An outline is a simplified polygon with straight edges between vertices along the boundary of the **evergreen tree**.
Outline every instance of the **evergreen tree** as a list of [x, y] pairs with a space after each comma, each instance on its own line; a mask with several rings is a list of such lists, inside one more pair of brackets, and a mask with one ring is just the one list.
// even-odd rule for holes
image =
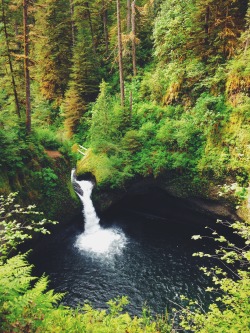
[[[1, 10], [1, 22], [0, 37], [1, 41], [0, 58], [1, 65], [0, 66], [0, 83], [2, 92], [5, 96], [4, 101], [8, 100], [8, 109], [11, 113], [15, 112], [20, 119], [22, 109], [25, 104], [24, 76], [23, 57], [23, 18], [22, 3], [21, 1], [15, 2], [8, 0], [2, 0], [0, 4]], [[2, 106], [0, 100], [0, 106]]]
[[83, 3], [74, 2], [74, 18], [76, 38], [75, 44], [73, 51], [72, 65], [70, 79], [63, 106], [63, 115], [65, 119], [64, 125], [69, 137], [74, 134], [82, 116], [86, 111], [88, 103], [94, 101], [97, 95], [99, 82], [98, 63], [98, 58], [96, 51], [94, 40], [94, 32], [91, 17], [90, 7], [88, 3]]
[[11, 54], [10, 45], [10, 39], [9, 41], [10, 36], [8, 30], [7, 22], [6, 9], [6, 4], [3, 0], [1, 1], [2, 19], [3, 27], [5, 38], [6, 49], [8, 60], [10, 73], [12, 85], [13, 93], [14, 93], [15, 103], [16, 112], [19, 118], [21, 117], [19, 100], [18, 97], [16, 82], [15, 75], [13, 67], [13, 62]]
[[70, 75], [72, 52], [72, 31], [70, 5], [69, 1], [63, 0], [47, 0], [45, 1], [39, 0], [36, 6], [37, 9], [35, 14], [36, 40], [33, 53], [36, 64], [36, 79], [40, 84], [40, 90], [44, 97], [50, 101], [55, 101], [57, 105], [60, 105], [64, 97], [68, 84]]
[[26, 110], [26, 129], [28, 133], [31, 131], [31, 103], [30, 98], [31, 100], [30, 93], [30, 70], [29, 49], [29, 39], [28, 18], [28, 0], [23, 0], [23, 25], [24, 45], [24, 65], [25, 85], [25, 90]]
[[209, 0], [203, 1], [197, 0], [197, 10], [195, 20], [201, 24], [197, 35], [199, 43], [197, 46], [197, 52], [204, 60], [209, 62], [213, 61], [220, 62], [225, 62], [225, 60], [233, 56], [237, 47], [239, 35], [244, 27], [244, 19], [246, 12], [247, 4], [247, 0], [242, 1], [238, 0], [234, 1], [226, 0], [213, 1]]
[[117, 30], [118, 48], [118, 54], [119, 70], [120, 86], [120, 90], [121, 106], [124, 106], [125, 94], [124, 87], [123, 68], [122, 46], [122, 42], [121, 23], [120, 4], [120, 0], [117, 0]]

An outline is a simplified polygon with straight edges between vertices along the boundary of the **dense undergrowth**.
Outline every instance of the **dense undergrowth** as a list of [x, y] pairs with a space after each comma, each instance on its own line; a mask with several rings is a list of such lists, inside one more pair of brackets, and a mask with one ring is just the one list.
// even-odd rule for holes
[[[145, 176], [152, 175], [156, 177], [168, 171], [176, 171], [180, 174], [186, 173], [195, 178], [212, 179], [219, 182], [230, 178], [237, 181], [240, 186], [247, 186], [250, 172], [249, 165], [250, 130], [249, 117], [250, 99], [248, 95], [241, 91], [234, 93], [232, 86], [230, 91], [221, 91], [216, 86], [217, 92], [211, 92], [210, 86], [195, 98], [197, 85], [203, 86], [216, 79], [218, 75], [223, 75], [221, 84], [229, 86], [238, 58], [226, 65], [218, 67], [215, 73], [200, 79], [204, 74], [204, 68], [198, 73], [200, 64], [196, 63], [193, 68], [194, 74], [186, 69], [187, 64], [171, 64], [146, 72], [143, 77], [137, 77], [127, 89], [133, 93], [133, 108], [131, 112], [122, 110], [117, 99], [112, 96], [112, 90], [106, 82], [101, 83], [101, 92], [91, 111], [92, 116], [88, 136], [85, 145], [90, 148], [85, 156], [78, 164], [78, 174], [90, 171], [95, 175], [98, 185], [107, 182], [112, 187], [119, 187], [127, 180], [139, 174]], [[188, 95], [183, 95], [184, 86], [178, 88], [170, 81], [175, 79], [176, 71], [182, 67], [187, 76], [198, 75], [199, 79], [192, 87]], [[164, 93], [176, 94], [172, 103], [162, 102]], [[246, 62], [240, 69], [249, 72], [249, 66]], [[165, 93], [165, 84], [170, 86]], [[184, 82], [189, 79], [185, 76]], [[160, 90], [161, 96], [157, 97]]]
[[185, 174], [196, 183], [207, 181], [219, 184], [237, 182], [239, 186], [247, 187], [249, 182], [250, 130], [249, 62], [250, 52], [248, 44], [249, 24], [249, 9], [244, 19], [245, 27], [239, 27], [239, 21], [234, 21], [245, 5], [230, 8], [232, 16], [228, 20], [224, 17], [213, 26], [212, 21], [216, 11], [212, 3], [207, 7], [210, 12], [211, 23], [209, 32], [204, 31], [203, 23], [198, 23], [197, 18], [203, 10], [198, 1], [189, 1], [182, 4], [171, 1], [164, 1], [153, 22], [153, 61], [138, 70], [138, 74], [132, 78], [128, 77], [125, 83], [125, 106], [121, 109], [119, 97], [114, 94], [113, 80], [101, 83], [99, 96], [89, 111], [91, 118], [88, 131], [84, 135], [84, 145], [89, 149], [86, 155], [78, 164], [77, 170], [79, 174], [90, 171], [95, 175], [98, 185], [107, 185], [115, 188], [123, 185], [130, 179], [138, 175], [155, 177], [173, 171], [180, 175]]
[[[1, 157], [0, 166], [1, 170], [0, 179], [0, 194], [7, 194], [13, 191], [19, 192], [19, 202], [26, 204], [32, 202], [38, 204], [40, 209], [45, 212], [47, 218], [55, 218], [63, 220], [65, 216], [65, 212], [60, 207], [63, 202], [68, 208], [68, 218], [73, 215], [77, 205], [76, 197], [71, 187], [70, 178], [70, 171], [73, 161], [69, 142], [62, 143], [55, 137], [55, 133], [48, 129], [39, 129], [27, 136], [25, 129], [18, 125], [10, 125], [10, 121], [5, 121], [4, 126], [0, 131]], [[59, 151], [57, 158], [50, 157], [48, 151]]]

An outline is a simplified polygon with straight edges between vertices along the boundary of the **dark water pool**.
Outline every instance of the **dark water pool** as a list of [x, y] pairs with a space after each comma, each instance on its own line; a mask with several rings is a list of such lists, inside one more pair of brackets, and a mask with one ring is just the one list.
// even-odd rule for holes
[[[209, 296], [204, 293], [205, 288], [209, 285], [209, 281], [199, 270], [198, 266], [204, 264], [201, 259], [191, 256], [194, 251], [208, 250], [203, 242], [190, 240], [193, 234], [202, 233], [203, 227], [186, 223], [187, 212], [182, 207], [182, 214], [178, 209], [177, 216], [173, 212], [167, 217], [162, 218], [141, 214], [127, 209], [119, 210], [99, 221], [104, 228], [112, 228], [124, 234], [125, 242], [118, 252], [112, 249], [111, 253], [98, 254], [86, 251], [80, 251], [74, 245], [78, 235], [82, 233], [82, 222], [77, 218], [64, 230], [58, 230], [55, 236], [51, 236], [39, 242], [32, 253], [31, 261], [36, 265], [35, 274], [40, 275], [45, 272], [50, 278], [50, 287], [59, 292], [66, 292], [64, 299], [64, 304], [75, 306], [82, 304], [87, 300], [96, 308], [105, 308], [107, 301], [120, 295], [125, 295], [129, 297], [130, 303], [127, 309], [131, 314], [138, 315], [145, 304], [150, 307], [153, 313], [163, 313], [165, 309], [173, 306], [171, 301], [181, 303], [180, 299], [181, 295], [197, 299], [204, 305], [208, 302]], [[170, 205], [168, 210], [175, 209], [175, 205]]]

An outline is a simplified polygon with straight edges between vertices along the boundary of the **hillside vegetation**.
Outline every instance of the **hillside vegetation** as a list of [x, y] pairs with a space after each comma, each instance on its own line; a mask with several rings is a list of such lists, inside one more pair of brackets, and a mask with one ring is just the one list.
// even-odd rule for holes
[[[187, 306], [165, 316], [154, 318], [144, 308], [141, 318], [132, 317], [125, 312], [126, 298], [110, 301], [108, 311], [95, 310], [90, 306], [75, 310], [59, 305], [62, 296], [46, 290], [48, 281], [44, 276], [35, 283], [26, 255], [13, 256], [13, 250], [36, 231], [47, 233], [43, 226], [48, 218], [62, 218], [71, 216], [78, 204], [70, 182], [70, 168], [77, 163], [77, 174], [93, 173], [99, 189], [120, 189], [134, 179], [163, 177], [168, 173], [187, 178], [190, 188], [207, 188], [212, 184], [221, 185], [219, 195], [235, 194], [237, 206], [246, 199], [250, 175], [250, 4], [248, 0], [126, 0], [94, 0], [90, 1], [68, 0], [2, 0], [0, 4], [1, 13], [0, 34], [0, 149], [0, 332], [70, 332], [121, 333], [148, 332], [157, 333], [182, 331], [201, 332], [246, 332], [250, 330], [249, 315], [249, 224], [235, 222], [230, 226], [242, 238], [243, 249], [212, 232], [220, 246], [214, 255], [199, 253], [200, 257], [209, 256], [215, 257], [229, 266], [230, 274], [218, 267], [211, 270], [203, 268], [205, 274], [210, 275], [214, 283], [214, 291], [219, 293], [216, 301], [205, 312], [196, 301], [187, 300]], [[42, 221], [29, 219], [35, 201], [46, 216]], [[21, 205], [13, 203], [11, 192], [18, 192]], [[22, 205], [29, 207], [24, 215]]]
[[[57, 149], [62, 143], [68, 147], [74, 145], [73, 152], [80, 161], [77, 166], [78, 174], [91, 171], [95, 176], [98, 184], [119, 187], [137, 175], [156, 177], [169, 171], [189, 175], [196, 183], [211, 180], [222, 184], [227, 181], [246, 187], [249, 179], [249, 151], [250, 147], [249, 112], [249, 70], [249, 1], [211, 1], [189, 0], [184, 2], [167, 0], [141, 0], [119, 3], [119, 16], [116, 1], [98, 0], [86, 2], [60, 0], [27, 2], [27, 23], [23, 22], [23, 7], [20, 1], [7, 0], [2, 3], [2, 26], [0, 38], [4, 47], [1, 52], [1, 84], [0, 103], [2, 111], [0, 117], [0, 138], [4, 153], [2, 169], [8, 173], [22, 164], [22, 151], [32, 151], [29, 141], [30, 129], [36, 142], [40, 142], [47, 148]], [[86, 158], [79, 153], [78, 143], [88, 149]], [[22, 44], [23, 30], [29, 38]], [[30, 96], [28, 100], [25, 87], [30, 89]], [[29, 81], [24, 74], [29, 71]], [[19, 134], [26, 127], [27, 133]], [[22, 60], [28, 57], [28, 63]]]

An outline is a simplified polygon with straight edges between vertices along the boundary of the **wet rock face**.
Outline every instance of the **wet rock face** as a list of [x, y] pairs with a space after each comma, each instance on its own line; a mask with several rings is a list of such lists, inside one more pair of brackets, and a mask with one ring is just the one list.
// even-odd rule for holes
[[96, 180], [94, 175], [90, 172], [87, 172], [79, 176], [76, 173], [76, 177], [78, 181], [85, 180], [91, 181], [95, 183], [93, 184], [96, 184]]
[[[140, 200], [142, 205], [144, 205], [143, 200], [145, 200], [145, 207], [149, 206], [151, 197], [153, 201], [156, 196], [161, 194], [166, 196], [165, 203], [163, 198], [161, 196], [162, 205], [168, 205], [168, 198], [174, 199], [187, 206], [191, 210], [195, 212], [204, 214], [209, 217], [218, 218], [222, 218], [230, 220], [235, 220], [239, 219], [233, 208], [232, 204], [227, 202], [219, 197], [217, 198], [214, 194], [205, 193], [202, 189], [198, 192], [197, 190], [190, 187], [190, 184], [186, 184], [178, 179], [174, 180], [173, 178], [169, 179], [163, 178], [159, 179], [149, 178], [138, 179], [131, 183], [126, 187], [118, 189], [102, 188], [95, 187], [93, 193], [93, 201], [98, 213], [104, 213], [114, 206], [121, 207], [130, 203], [134, 209], [137, 204], [136, 200]], [[152, 214], [156, 214], [155, 210]], [[191, 190], [187, 190], [188, 187]]]
[[76, 183], [73, 179], [73, 187], [76, 193], [77, 193], [82, 196], [83, 196], [83, 191], [79, 185], [80, 184]]

